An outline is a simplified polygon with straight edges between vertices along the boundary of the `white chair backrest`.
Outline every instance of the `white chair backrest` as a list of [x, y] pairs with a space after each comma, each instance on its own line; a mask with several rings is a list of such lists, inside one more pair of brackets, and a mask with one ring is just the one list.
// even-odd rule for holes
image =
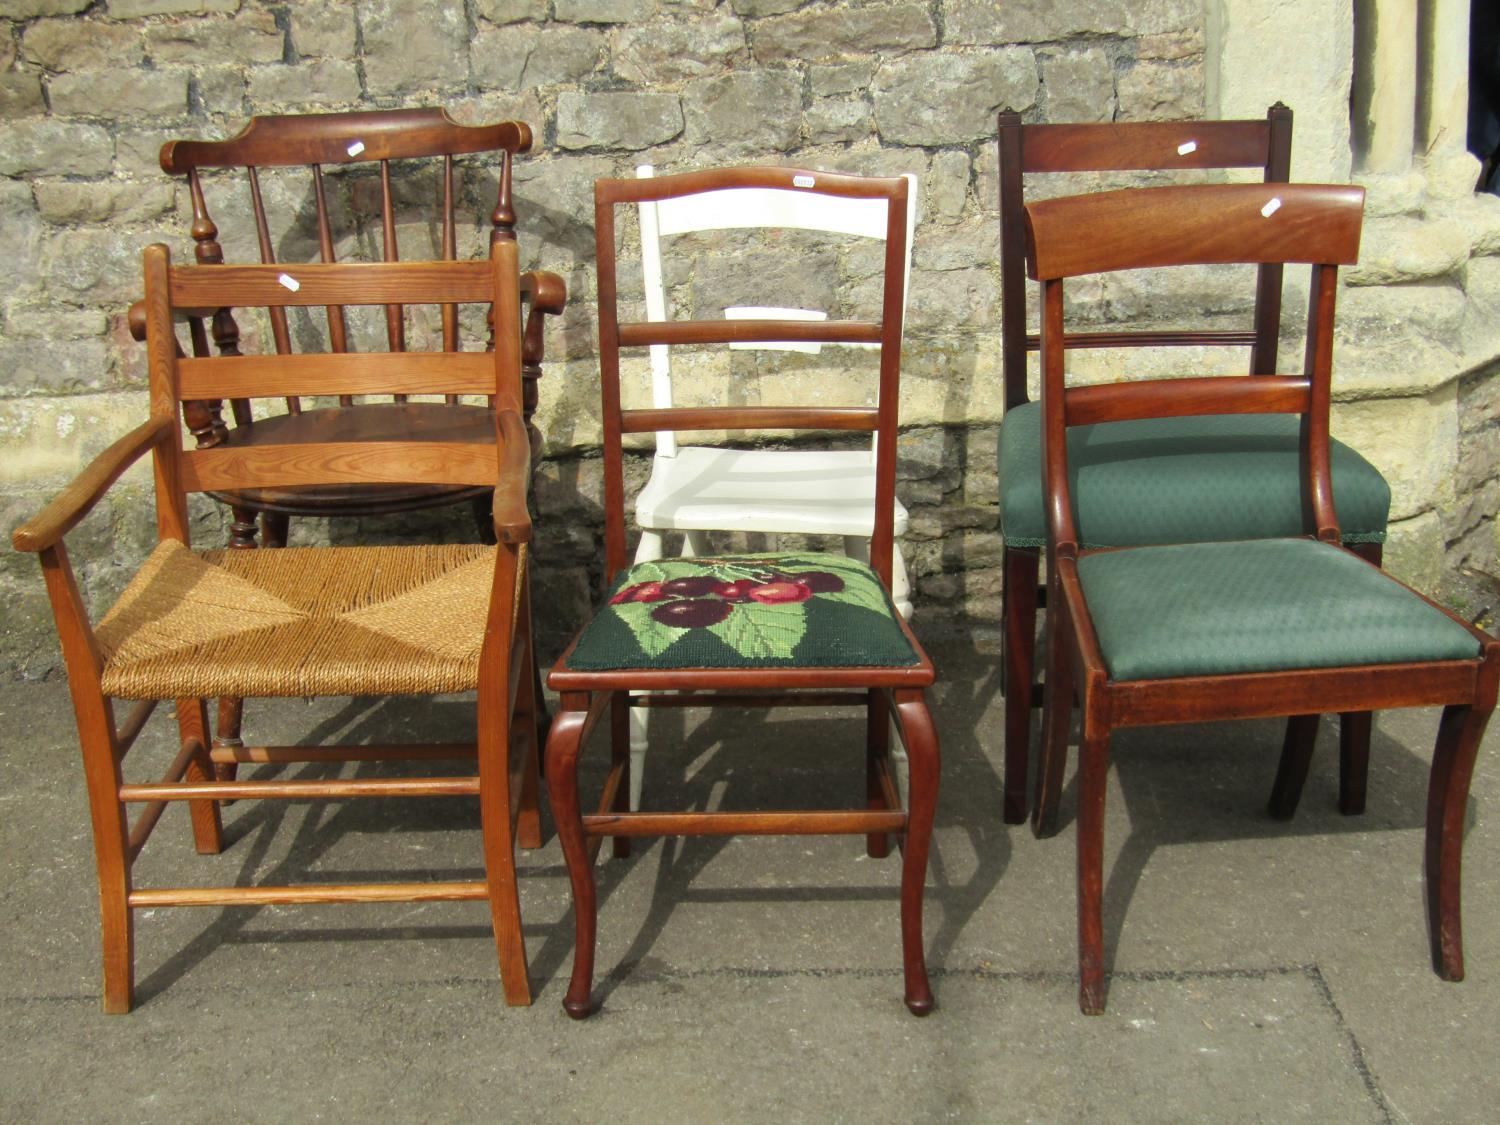
[[[749, 228], [794, 228], [886, 240], [888, 205], [881, 199], [855, 199], [774, 188], [728, 188], [638, 204], [647, 321], [666, 321], [666, 298], [661, 256], [661, 237], [700, 231]], [[673, 406], [669, 345], [653, 345], [649, 347], [654, 408], [663, 409]], [[730, 306], [723, 309], [727, 319], [769, 318], [824, 321], [828, 314], [823, 310], [754, 306]], [[912, 245], [916, 222], [917, 178], [906, 173], [909, 184], [903, 293], [909, 293]], [[730, 344], [730, 348], [805, 352], [817, 355], [823, 344], [787, 341]], [[675, 456], [677, 446], [675, 432], [659, 431], [656, 435], [657, 456]], [[645, 164], [636, 167], [637, 178], [653, 177], [653, 166]], [[845, 347], [878, 348], [879, 344], [850, 344]]]

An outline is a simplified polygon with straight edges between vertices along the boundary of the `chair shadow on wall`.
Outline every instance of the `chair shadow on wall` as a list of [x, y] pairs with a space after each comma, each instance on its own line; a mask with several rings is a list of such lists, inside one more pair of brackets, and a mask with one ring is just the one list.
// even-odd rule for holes
[[[1324, 715], [1317, 736], [1324, 752], [1316, 757], [1294, 819], [1277, 820], [1267, 816], [1263, 799], [1278, 768], [1275, 753], [1257, 753], [1253, 747], [1275, 746], [1282, 720], [1245, 720], [1232, 725], [1206, 724], [1129, 729], [1117, 732], [1110, 761], [1127, 822], [1120, 845], [1110, 860], [1103, 897], [1105, 967], [1112, 974], [1125, 916], [1157, 850], [1179, 845], [1201, 848], [1219, 844], [1393, 832], [1421, 833], [1424, 829], [1429, 760], [1375, 726], [1371, 746], [1383, 775], [1380, 786], [1371, 786], [1365, 817], [1349, 818], [1339, 811], [1338, 719]], [[1076, 819], [1077, 772], [1070, 775], [1061, 797], [1059, 825], [1065, 827]], [[1467, 822], [1472, 827], [1476, 799], [1470, 795]], [[1203, 778], [1214, 778], [1213, 788], [1205, 792]], [[1227, 739], [1214, 732], [1239, 728]]]

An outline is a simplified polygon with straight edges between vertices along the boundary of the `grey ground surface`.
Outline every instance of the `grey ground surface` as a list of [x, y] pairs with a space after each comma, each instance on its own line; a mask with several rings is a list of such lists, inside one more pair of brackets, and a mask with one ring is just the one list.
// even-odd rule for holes
[[[0, 1121], [488, 1119], [670, 1121], [1493, 1121], [1500, 1117], [1500, 929], [1497, 735], [1492, 731], [1475, 780], [1465, 865], [1467, 982], [1445, 985], [1430, 972], [1422, 906], [1421, 830], [1434, 712], [1388, 713], [1377, 720], [1367, 813], [1351, 819], [1336, 812], [1336, 722], [1326, 721], [1301, 811], [1286, 825], [1264, 815], [1279, 746], [1278, 723], [1140, 730], [1117, 739], [1107, 834], [1106, 922], [1112, 974], [1107, 1015], [1086, 1019], [1075, 1009], [1072, 781], [1060, 836], [1043, 842], [998, 820], [1000, 700], [994, 651], [956, 639], [933, 645], [943, 681], [935, 698], [945, 762], [925, 927], [939, 1010], [919, 1021], [902, 1007], [895, 860], [866, 860], [859, 839], [648, 840], [627, 860], [600, 859], [599, 1014], [579, 1025], [560, 1010], [573, 943], [568, 889], [555, 839], [519, 858], [534, 1007], [504, 1008], [485, 908], [480, 903], [155, 911], [137, 916], [138, 1008], [125, 1018], [101, 1014], [92, 843], [65, 684], [0, 684]], [[478, 873], [477, 809], [470, 802], [235, 805], [226, 812], [228, 847], [218, 858], [194, 855], [184, 811], [170, 810], [137, 867], [140, 885], [382, 878], [410, 871], [461, 879]], [[854, 718], [788, 712], [659, 715], [646, 804], [664, 808], [861, 803], [862, 733]], [[325, 736], [357, 741], [460, 734], [473, 709], [462, 700], [405, 703], [253, 701], [245, 731], [254, 742]], [[164, 715], [129, 762], [129, 777], [153, 780], [172, 754]], [[596, 779], [606, 753], [597, 740], [587, 756]]]

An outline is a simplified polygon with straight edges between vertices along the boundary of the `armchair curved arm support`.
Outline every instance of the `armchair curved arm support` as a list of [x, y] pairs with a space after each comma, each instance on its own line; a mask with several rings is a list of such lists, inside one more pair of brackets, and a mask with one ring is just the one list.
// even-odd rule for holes
[[523, 362], [528, 365], [540, 366], [543, 356], [544, 315], [561, 315], [565, 308], [567, 297], [566, 284], [560, 276], [549, 271], [538, 270], [525, 272], [520, 277], [520, 290], [524, 300], [529, 301], [530, 309], [527, 317], [523, 340]]
[[515, 546], [531, 541], [532, 527], [527, 505], [531, 468], [531, 448], [526, 426], [514, 410], [502, 410], [497, 413], [497, 424], [500, 436], [499, 459], [499, 474], [494, 493], [492, 516], [497, 540], [508, 545]]
[[38, 514], [14, 530], [12, 539], [13, 545], [19, 551], [39, 552], [55, 546], [92, 508], [118, 478], [141, 456], [172, 436], [173, 419], [153, 418], [137, 427], [103, 451]]

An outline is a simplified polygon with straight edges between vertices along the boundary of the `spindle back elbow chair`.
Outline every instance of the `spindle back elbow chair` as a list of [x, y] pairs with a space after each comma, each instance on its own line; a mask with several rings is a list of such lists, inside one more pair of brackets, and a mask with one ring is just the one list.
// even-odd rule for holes
[[[39, 554], [61, 641], [82, 747], [100, 889], [105, 1011], [124, 1012], [132, 1006], [134, 912], [164, 906], [484, 899], [489, 904], [507, 1002], [529, 1003], [513, 846], [539, 844], [537, 755], [526, 563], [530, 446], [520, 414], [521, 321], [516, 247], [500, 241], [486, 261], [246, 266], [174, 266], [164, 245], [147, 249], [145, 315], [150, 373], [150, 419], [106, 450], [44, 510], [13, 533], [16, 548]], [[140, 887], [132, 876], [135, 861], [169, 803], [187, 801], [199, 853], [221, 850], [221, 801], [257, 798], [338, 799], [477, 795], [481, 809], [483, 880], [342, 885]], [[367, 484], [492, 490], [495, 545], [288, 548], [274, 551], [192, 550], [186, 494]], [[494, 351], [183, 357], [174, 332], [174, 315], [199, 308], [383, 305], [393, 303], [494, 306]], [[205, 700], [215, 696], [414, 695], [477, 690], [476, 741], [468, 745], [210, 748]], [[441, 394], [491, 396], [495, 410], [460, 414], [416, 440], [396, 430], [329, 434], [325, 440], [184, 449], [180, 413], [184, 402], [240, 397], [251, 391], [278, 395]], [[71, 570], [64, 538], [131, 464], [149, 452], [153, 462], [159, 543], [98, 626], [91, 624]], [[213, 780], [214, 765], [403, 760], [476, 762], [475, 776]], [[181, 748], [160, 782], [126, 782], [126, 755], [159, 700], [174, 702]], [[139, 700], [124, 722], [115, 720], [114, 700]]]
[[[1213, 170], [1259, 171], [1265, 183], [1286, 182], [1290, 166], [1293, 113], [1277, 102], [1262, 120], [1079, 124], [1023, 124], [1019, 115], [1006, 111], [998, 118], [1004, 415], [999, 438], [1000, 518], [1003, 541], [1004, 820], [1017, 824], [1027, 817], [1030, 725], [1035, 705], [1035, 641], [1039, 606], [1045, 606], [1046, 587], [1039, 582], [1046, 531], [1040, 450], [1041, 410], [1028, 396], [1028, 356], [1039, 349], [1039, 335], [1028, 331], [1025, 226], [1026, 187], [1029, 177], [1153, 171], [1183, 178]], [[1081, 541], [1096, 547], [1294, 535], [1305, 529], [1298, 488], [1297, 433], [1291, 417], [1225, 415], [1105, 423], [1074, 433], [1075, 497]], [[1276, 372], [1281, 317], [1282, 265], [1267, 261], [1257, 267], [1250, 327], [1203, 326], [1162, 330], [1110, 324], [1106, 331], [1070, 331], [1068, 348], [1247, 347], [1250, 375]], [[1379, 565], [1391, 494], [1379, 471], [1352, 448], [1334, 440], [1332, 454], [1344, 543]], [[1341, 718], [1341, 808], [1348, 814], [1363, 810], [1370, 732], [1368, 715], [1346, 714]]]
[[[865, 178], [786, 168], [750, 167], [596, 182], [595, 210], [603, 403], [606, 603], [555, 663], [547, 679], [561, 697], [545, 753], [549, 795], [572, 886], [577, 930], [573, 975], [563, 1006], [576, 1018], [590, 1014], [597, 919], [593, 862], [602, 837], [613, 837], [616, 856], [628, 855], [630, 837], [647, 835], [860, 834], [871, 856], [885, 855], [891, 833], [903, 840], [901, 920], [906, 1004], [920, 1015], [933, 1005], [922, 946], [922, 894], [938, 781], [938, 747], [925, 692], [934, 680], [934, 668], [891, 601], [895, 505], [895, 449], [910, 183], [906, 178]], [[701, 430], [769, 430], [850, 431], [874, 436], [876, 445], [868, 502], [869, 562], [811, 551], [643, 560], [631, 564], [625, 536], [624, 435]], [[722, 318], [718, 302], [703, 317], [622, 322], [616, 260], [616, 210], [690, 202], [704, 211], [734, 217], [740, 206], [779, 202], [785, 214], [810, 208], [850, 215], [879, 226], [885, 243], [875, 319]], [[798, 704], [854, 705], [865, 713], [866, 764], [863, 808], [831, 811], [661, 813], [629, 811], [628, 710], [648, 706], [764, 706]], [[621, 350], [768, 341], [876, 344], [878, 373], [871, 406], [622, 406]], [[582, 815], [576, 770], [584, 740], [603, 715], [611, 736], [611, 767], [597, 813]], [[891, 717], [909, 756], [909, 808], [903, 809], [888, 754]]]
[[[242, 174], [259, 260], [270, 265], [300, 250], [330, 264], [349, 241], [377, 248], [380, 261], [399, 260], [398, 232], [420, 233], [417, 258], [458, 260], [463, 226], [472, 242], [487, 218], [489, 244], [515, 241], [512, 159], [532, 145], [531, 129], [516, 120], [475, 126], [458, 124], [441, 108], [410, 109], [256, 116], [235, 136], [221, 141], [173, 140], [160, 149], [162, 171], [185, 178], [192, 210], [191, 236], [198, 265], [226, 263], [219, 222], [211, 214], [205, 181], [217, 172]], [[439, 402], [411, 398], [397, 383], [387, 402], [363, 396], [282, 396], [247, 382], [229, 400], [231, 426], [221, 399], [191, 399], [183, 402], [184, 419], [199, 448], [232, 448], [352, 440], [427, 440], [454, 425], [487, 426], [489, 406], [451, 394]], [[232, 510], [230, 547], [247, 548], [263, 545], [284, 546], [291, 516], [354, 517], [471, 503], [481, 542], [492, 542], [489, 487], [430, 483], [326, 482], [270, 488], [215, 489], [209, 494]], [[560, 278], [543, 270], [522, 275], [521, 288], [530, 305], [524, 334], [522, 411], [535, 463], [541, 456], [541, 435], [532, 423], [543, 356], [544, 316], [562, 312], [566, 292]], [[235, 307], [185, 311], [193, 356], [240, 355], [241, 331]], [[360, 335], [343, 304], [325, 308], [327, 350], [337, 353], [357, 351]], [[317, 335], [309, 321], [300, 331], [280, 305], [265, 310], [276, 353], [291, 354], [304, 334]], [[390, 353], [405, 352], [413, 318], [398, 298], [383, 308], [383, 340]], [[498, 155], [496, 194], [492, 209], [466, 181], [474, 157]], [[215, 744], [236, 747], [241, 735], [241, 701], [226, 698], [220, 703]], [[440, 308], [441, 347], [455, 352], [463, 345], [457, 306]], [[132, 310], [132, 328], [138, 340], [146, 338], [142, 305]], [[276, 398], [284, 399], [285, 413], [265, 412]], [[224, 199], [237, 196], [225, 183]]]
[[[1028, 273], [1042, 284], [1042, 454], [1045, 476], [1050, 588], [1054, 593], [1047, 617], [1049, 691], [1043, 723], [1043, 753], [1033, 823], [1040, 835], [1054, 832], [1075, 692], [1082, 712], [1077, 821], [1080, 1006], [1087, 1014], [1104, 1010], [1105, 976], [1101, 911], [1105, 788], [1111, 735], [1123, 727], [1278, 716], [1290, 719], [1271, 803], [1273, 814], [1289, 816], [1307, 774], [1319, 713], [1442, 705], [1428, 791], [1425, 866], [1432, 959], [1442, 979], [1461, 980], [1460, 865], [1468, 787], [1477, 750], [1500, 684], [1500, 643], [1392, 578], [1342, 543], [1329, 421], [1337, 267], [1357, 261], [1364, 194], [1360, 187], [1274, 184], [1136, 189], [1034, 203], [1027, 206]], [[1297, 432], [1301, 499], [1310, 515], [1307, 535], [1094, 550], [1085, 541], [1075, 512], [1080, 471], [1070, 430], [1103, 423], [1226, 415], [1287, 417]], [[1301, 374], [1195, 377], [1068, 387], [1065, 382], [1064, 283], [1071, 278], [1129, 269], [1230, 262], [1311, 264], [1306, 356]]]

